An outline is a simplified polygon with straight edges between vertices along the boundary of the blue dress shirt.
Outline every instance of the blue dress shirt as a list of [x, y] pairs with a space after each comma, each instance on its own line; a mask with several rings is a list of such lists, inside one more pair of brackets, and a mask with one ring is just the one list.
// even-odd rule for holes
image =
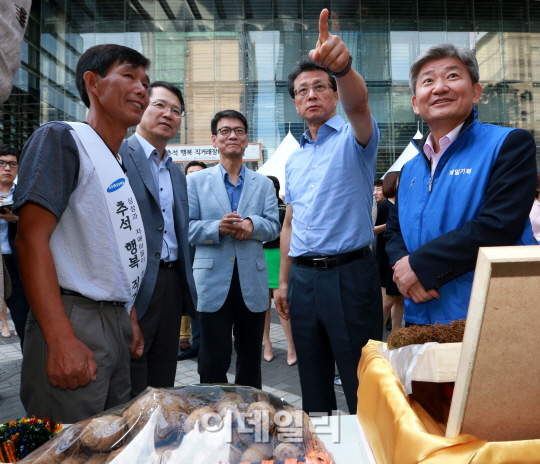
[[139, 134], [135, 133], [136, 136], [147, 157], [158, 193], [160, 206], [164, 221], [164, 232], [161, 259], [165, 261], [176, 261], [178, 258], [178, 245], [175, 232], [173, 210], [174, 204], [173, 189], [169, 171], [169, 167], [173, 161], [167, 149], [160, 163], [159, 158], [159, 154], [155, 148]]
[[292, 229], [289, 256], [295, 257], [307, 254], [328, 256], [344, 253], [365, 247], [373, 242], [372, 203], [373, 182], [376, 166], [376, 159], [379, 136], [378, 126], [373, 118], [373, 133], [367, 146], [363, 148], [355, 138], [351, 125], [337, 115], [330, 119], [319, 129], [316, 141], [311, 140], [309, 130], [302, 135], [299, 149], [292, 153], [286, 164], [285, 202], [292, 205], [293, 210]]
[[237, 185], [236, 186], [231, 183], [229, 175], [221, 163], [219, 163], [223, 179], [228, 196], [230, 201], [231, 209], [233, 212], [238, 210], [238, 204], [239, 204], [243, 188], [244, 179], [245, 175], [245, 167], [243, 164], [240, 172]]
[[[0, 219], [0, 239], [2, 254], [13, 254], [9, 243], [8, 236], [8, 223], [6, 220]], [[13, 195], [15, 187], [15, 184], [13, 184], [10, 190], [7, 194], [1, 194], [4, 201], [9, 201], [13, 200]]]

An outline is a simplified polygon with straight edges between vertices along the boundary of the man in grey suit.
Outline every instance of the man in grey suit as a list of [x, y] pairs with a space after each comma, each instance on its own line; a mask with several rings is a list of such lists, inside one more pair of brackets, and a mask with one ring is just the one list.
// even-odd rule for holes
[[211, 123], [212, 143], [220, 152], [220, 163], [215, 167], [194, 173], [188, 177], [189, 219], [189, 242], [197, 246], [193, 266], [194, 276], [199, 297], [197, 309], [201, 333], [198, 370], [201, 383], [227, 383], [227, 371], [230, 365], [232, 349], [232, 333], [237, 356], [235, 384], [261, 388], [261, 352], [266, 309], [268, 302], [268, 280], [267, 267], [263, 250], [263, 242], [274, 240], [280, 233], [277, 202], [272, 181], [264, 176], [250, 170], [242, 164], [243, 154], [248, 144], [247, 133], [248, 125], [245, 117], [237, 111], [227, 110], [217, 113]]
[[140, 328], [144, 338], [144, 351], [140, 358], [131, 360], [131, 397], [136, 396], [148, 386], [159, 387], [173, 387], [175, 379], [181, 316], [185, 314], [195, 315], [196, 295], [189, 254], [188, 233], [188, 210], [186, 178], [180, 167], [174, 163], [166, 148], [167, 143], [178, 133], [184, 108], [184, 103], [180, 89], [167, 82], [156, 81], [149, 86], [150, 103], [133, 136], [123, 142], [120, 151], [126, 172], [140, 208], [145, 229], [148, 249], [147, 267], [135, 305]]

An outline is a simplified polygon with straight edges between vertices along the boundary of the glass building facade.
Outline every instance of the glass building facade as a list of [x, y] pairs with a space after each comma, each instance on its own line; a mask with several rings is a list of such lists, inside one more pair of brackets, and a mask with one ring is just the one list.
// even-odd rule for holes
[[370, 93], [370, 105], [381, 131], [377, 171], [381, 173], [387, 170], [417, 130], [426, 131], [427, 127], [412, 111], [408, 75], [410, 64], [419, 53], [434, 44], [449, 42], [474, 49], [479, 62], [481, 81], [484, 90], [478, 109], [481, 121], [527, 129], [538, 139], [540, 126], [540, 2], [530, 0], [137, 0], [34, 0], [23, 48], [21, 68], [16, 76], [10, 99], [0, 107], [0, 143], [9, 143], [21, 147], [38, 126], [52, 120], [82, 121], [87, 113], [75, 87], [75, 69], [79, 56], [95, 44], [116, 43], [135, 48], [152, 60], [150, 79], [169, 81], [179, 86], [185, 95], [187, 113], [178, 136], [171, 143], [207, 145], [210, 140], [210, 120], [217, 111], [230, 108], [240, 110], [249, 119], [249, 141], [262, 143], [264, 160], [272, 155], [289, 130], [298, 139], [307, 127], [296, 112], [286, 88], [287, 75], [293, 64], [314, 47], [318, 36], [318, 17], [324, 7], [330, 10], [330, 26], [348, 46], [353, 58], [353, 66], [365, 77]]

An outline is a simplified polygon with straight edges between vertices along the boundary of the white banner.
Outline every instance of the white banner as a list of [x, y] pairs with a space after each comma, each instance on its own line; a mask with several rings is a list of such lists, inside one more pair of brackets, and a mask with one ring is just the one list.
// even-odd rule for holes
[[123, 267], [130, 283], [131, 300], [125, 307], [130, 313], [139, 290], [146, 268], [147, 261], [146, 238], [142, 219], [136, 199], [131, 188], [127, 177], [122, 170], [119, 163], [113, 159], [112, 153], [97, 133], [87, 124], [70, 122], [69, 124], [74, 130], [81, 144], [93, 163], [101, 183], [104, 193], [119, 252]]
[[[167, 148], [174, 162], [180, 162], [199, 161], [212, 162], [219, 162], [220, 158], [218, 149], [213, 147], [212, 145], [168, 145]], [[249, 143], [243, 155], [243, 161], [257, 161], [262, 160], [262, 147], [260, 143]]]

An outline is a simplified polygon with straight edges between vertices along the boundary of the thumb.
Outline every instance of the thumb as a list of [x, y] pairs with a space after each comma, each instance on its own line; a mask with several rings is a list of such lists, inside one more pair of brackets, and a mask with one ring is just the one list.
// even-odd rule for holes
[[439, 299], [440, 299], [440, 294], [434, 289], [432, 289], [427, 292], [429, 294], [434, 298]]
[[87, 367], [91, 382], [96, 380], [97, 370], [97, 365], [94, 359], [93, 353], [89, 350], [88, 354], [87, 355]]
[[314, 61], [316, 62], [319, 58], [319, 53], [318, 49], [312, 49], [308, 54], [309, 58]]

